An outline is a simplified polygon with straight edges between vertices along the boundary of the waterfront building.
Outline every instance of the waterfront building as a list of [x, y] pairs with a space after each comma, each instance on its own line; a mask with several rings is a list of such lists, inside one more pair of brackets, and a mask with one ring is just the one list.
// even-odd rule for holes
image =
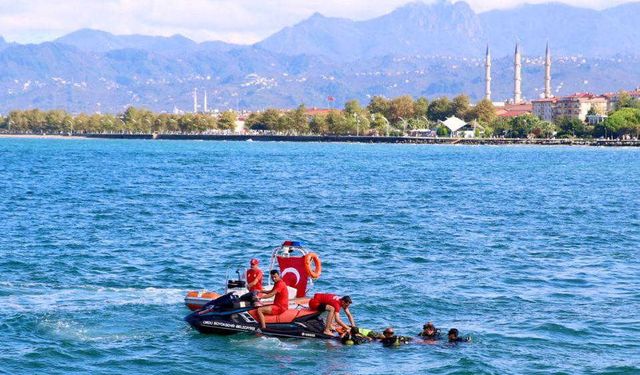
[[[599, 96], [589, 93], [577, 93], [569, 96], [553, 98], [532, 100], [532, 113], [536, 116], [543, 120], [552, 122], [561, 117], [577, 118], [583, 121], [587, 121], [599, 123], [604, 119], [610, 105], [610, 101], [606, 95]], [[587, 115], [592, 108], [595, 113], [594, 117], [587, 119]]]
[[586, 122], [591, 125], [597, 125], [605, 121], [608, 117], [607, 115], [601, 114], [594, 114], [590, 115], [586, 115]]
[[532, 101], [532, 114], [545, 121], [553, 122], [554, 118], [554, 110], [557, 100], [556, 98], [545, 98]]
[[576, 118], [585, 121], [588, 113], [592, 108], [596, 114], [606, 114], [607, 110], [607, 99], [602, 96], [597, 96], [590, 93], [577, 93], [572, 95], [558, 98], [554, 108], [554, 120], [560, 117]]
[[454, 133], [461, 128], [467, 124], [465, 121], [455, 116], [452, 116], [443, 121], [439, 122], [446, 127], [453, 133]]
[[496, 115], [499, 117], [503, 117], [510, 118], [532, 113], [532, 107], [531, 103], [526, 103], [514, 104], [508, 103], [503, 106], [496, 108]]

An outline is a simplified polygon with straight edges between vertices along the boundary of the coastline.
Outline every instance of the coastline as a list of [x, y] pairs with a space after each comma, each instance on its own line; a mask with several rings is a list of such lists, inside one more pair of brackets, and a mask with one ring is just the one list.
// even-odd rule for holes
[[80, 135], [0, 134], [0, 138], [45, 139], [130, 139], [153, 140], [200, 140], [223, 141], [249, 141], [272, 142], [316, 142], [339, 143], [368, 143], [391, 144], [426, 144], [455, 145], [490, 145], [494, 146], [507, 145], [570, 146], [624, 147], [640, 147], [640, 140], [619, 140], [568, 138], [554, 139], [499, 138], [455, 138], [441, 137], [437, 138], [429, 137], [383, 137], [361, 136], [304, 136], [282, 135], [244, 135], [228, 134], [224, 135], [202, 134], [195, 135], [185, 134], [84, 134]]
[[76, 135], [55, 135], [43, 134], [45, 135], [37, 134], [0, 134], [0, 138], [11, 138], [34, 139], [87, 139], [88, 137]]

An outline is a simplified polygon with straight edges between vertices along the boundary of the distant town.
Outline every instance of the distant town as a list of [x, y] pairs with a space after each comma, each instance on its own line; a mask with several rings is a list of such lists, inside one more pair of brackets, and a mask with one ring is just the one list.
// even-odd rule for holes
[[[62, 110], [43, 111], [36, 109], [21, 111], [12, 111], [0, 119], [0, 132], [15, 134], [239, 134], [300, 136], [304, 135], [483, 138], [574, 138], [639, 139], [640, 135], [640, 89], [599, 94], [580, 93], [559, 97], [552, 96], [551, 83], [552, 78], [551, 51], [547, 43], [544, 67], [544, 91], [540, 98], [525, 102], [522, 97], [521, 54], [516, 43], [514, 57], [513, 97], [506, 102], [494, 102], [491, 97], [492, 65], [490, 47], [485, 50], [485, 98], [473, 105], [467, 95], [462, 94], [453, 98], [441, 97], [430, 100], [424, 97], [414, 98], [408, 95], [391, 99], [374, 95], [365, 107], [357, 100], [347, 101], [343, 109], [325, 108], [306, 108], [303, 104], [295, 109], [282, 109], [274, 108], [253, 112], [229, 110], [225, 111], [209, 110], [206, 90], [200, 106], [197, 89], [193, 91], [193, 112], [155, 113], [142, 108], [131, 107], [120, 114], [80, 114], [74, 116]], [[326, 100], [330, 104], [335, 101], [330, 95]]]

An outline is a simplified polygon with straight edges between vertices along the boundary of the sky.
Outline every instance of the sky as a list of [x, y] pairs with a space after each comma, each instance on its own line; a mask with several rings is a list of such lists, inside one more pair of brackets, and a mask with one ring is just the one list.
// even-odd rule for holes
[[[263, 39], [285, 27], [300, 22], [317, 11], [326, 16], [341, 17], [357, 20], [370, 19], [390, 12], [394, 9], [412, 1], [406, 0], [54, 0], [0, 0], [0, 35], [8, 41], [23, 43], [36, 43], [51, 40], [81, 28], [89, 28], [107, 31], [116, 34], [174, 35], [180, 34], [198, 42], [214, 40], [243, 44], [251, 44]], [[493, 9], [514, 7], [526, 3], [544, 3], [548, 0], [466, 0], [477, 13]], [[632, 1], [628, 0], [563, 0], [562, 2], [576, 6], [600, 9]], [[438, 0], [422, 0], [428, 3]]]

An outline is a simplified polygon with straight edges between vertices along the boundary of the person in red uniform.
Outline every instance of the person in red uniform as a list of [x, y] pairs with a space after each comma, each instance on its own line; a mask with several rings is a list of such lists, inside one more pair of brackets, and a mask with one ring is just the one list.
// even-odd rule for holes
[[271, 270], [270, 273], [271, 278], [274, 283], [274, 286], [271, 291], [262, 296], [260, 299], [267, 299], [275, 296], [274, 301], [272, 305], [263, 306], [257, 309], [257, 314], [261, 329], [265, 329], [266, 325], [264, 315], [278, 315], [288, 310], [289, 299], [287, 286], [280, 276], [279, 272], [276, 270]]
[[349, 310], [349, 307], [352, 302], [351, 298], [348, 296], [339, 297], [335, 294], [323, 293], [316, 293], [309, 302], [309, 308], [313, 310], [323, 311], [327, 311], [328, 315], [323, 333], [327, 335], [333, 335], [331, 328], [333, 325], [334, 320], [347, 331], [350, 329], [340, 318], [339, 312], [342, 307], [350, 322], [351, 326], [355, 326], [354, 320]]
[[257, 292], [261, 292], [263, 289], [263, 273], [259, 266], [259, 260], [254, 258], [250, 262], [251, 267], [246, 273], [247, 287], [250, 292], [256, 291]]

